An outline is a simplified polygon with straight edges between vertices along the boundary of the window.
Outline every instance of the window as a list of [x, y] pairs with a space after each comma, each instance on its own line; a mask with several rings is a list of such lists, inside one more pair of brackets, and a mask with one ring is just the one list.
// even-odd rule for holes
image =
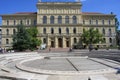
[[77, 39], [75, 37], [74, 39], [74, 43], [77, 43]]
[[43, 28], [43, 34], [46, 34], [46, 28]]
[[105, 35], [105, 31], [104, 27], [102, 31], [103, 35]]
[[65, 19], [65, 23], [68, 24], [69, 24], [69, 16], [66, 16]]
[[111, 25], [111, 20], [108, 20], [108, 24]]
[[34, 25], [38, 24], [37, 23], [36, 19], [35, 21], [34, 19]]
[[66, 28], [66, 33], [69, 34], [69, 30], [70, 29]]
[[9, 29], [6, 29], [6, 34], [9, 35]]
[[74, 34], [76, 34], [76, 28], [74, 28], [73, 31]]
[[43, 38], [43, 42], [45, 45], [47, 41], [46, 38]]
[[29, 20], [27, 20], [27, 25], [29, 25]]
[[109, 29], [109, 36], [113, 35], [112, 34], [111, 29]]
[[104, 38], [103, 37], [103, 42], [106, 43], [106, 39]]
[[47, 24], [47, 16], [43, 16], [43, 24]]
[[59, 34], [61, 34], [61, 28], [59, 28]]
[[16, 21], [14, 19], [14, 25], [16, 25]]
[[85, 24], [85, 20], [83, 20], [83, 24]]
[[23, 23], [22, 19], [21, 21], [20, 19], [20, 25], [24, 24]]
[[6, 44], [9, 44], [9, 39], [6, 39]]
[[62, 24], [62, 16], [58, 16], [58, 24]]
[[73, 16], [72, 20], [73, 18], [73, 24], [77, 24], [77, 17], [75, 16]]
[[96, 25], [98, 25], [98, 20], [96, 20]]
[[92, 24], [92, 20], [89, 20], [89, 24]]
[[104, 20], [102, 20], [102, 24], [104, 25]]
[[16, 32], [15, 28], [14, 30], [13, 28], [13, 34], [17, 33]]
[[9, 20], [7, 20], [7, 25], [9, 25]]
[[109, 38], [109, 42], [112, 43], [112, 38]]
[[54, 30], [55, 29], [51, 28], [51, 34], [54, 34]]
[[50, 24], [54, 24], [54, 16], [51, 16], [50, 19]]

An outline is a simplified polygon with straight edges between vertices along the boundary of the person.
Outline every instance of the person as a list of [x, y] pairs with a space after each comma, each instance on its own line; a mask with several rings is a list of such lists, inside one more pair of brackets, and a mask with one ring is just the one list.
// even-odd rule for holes
[[89, 51], [93, 51], [91, 50], [93, 49], [91, 43], [89, 46]]

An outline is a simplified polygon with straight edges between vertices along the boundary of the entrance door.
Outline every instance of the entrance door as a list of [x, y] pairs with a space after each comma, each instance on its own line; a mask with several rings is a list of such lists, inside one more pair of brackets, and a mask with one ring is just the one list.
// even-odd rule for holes
[[69, 45], [69, 41], [66, 41], [66, 47], [71, 47]]
[[54, 43], [55, 45], [54, 41], [51, 41], [51, 47], [54, 48]]
[[63, 43], [62, 38], [58, 38], [58, 47], [62, 47], [61, 48], [63, 47]]

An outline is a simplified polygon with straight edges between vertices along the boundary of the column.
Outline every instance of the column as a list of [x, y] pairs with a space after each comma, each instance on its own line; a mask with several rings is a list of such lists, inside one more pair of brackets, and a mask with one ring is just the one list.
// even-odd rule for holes
[[47, 40], [49, 40], [47, 42], [47, 46], [50, 47], [51, 45], [51, 40], [49, 36]]
[[70, 47], [73, 47], [73, 37], [70, 37]]
[[55, 48], [58, 48], [58, 39], [59, 38], [55, 37]]
[[63, 37], [63, 48], [66, 48], [66, 39], [67, 38]]

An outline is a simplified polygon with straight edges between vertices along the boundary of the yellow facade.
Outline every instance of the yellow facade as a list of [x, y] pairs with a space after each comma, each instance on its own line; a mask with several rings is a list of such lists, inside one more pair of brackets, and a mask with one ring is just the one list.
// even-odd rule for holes
[[81, 34], [83, 33], [83, 29], [87, 29], [86, 30], [92, 27], [95, 29], [97, 29], [104, 35], [105, 43], [103, 43], [95, 44], [101, 47], [110, 46], [115, 46], [115, 32], [115, 15], [111, 14], [106, 14], [90, 12], [81, 12], [82, 5], [80, 2], [76, 2], [72, 3], [73, 2], [62, 3], [56, 2], [58, 3], [48, 2], [38, 2], [37, 5], [37, 12], [31, 13], [30, 12], [24, 13], [19, 13], [8, 15], [2, 15], [2, 47], [3, 47], [7, 48], [12, 46], [12, 36], [16, 30], [16, 26], [20, 24], [22, 24], [26, 26], [27, 27], [34, 27], [36, 26], [39, 32], [38, 37], [38, 38], [42, 40], [42, 43], [47, 45], [48, 47], [59, 48], [59, 47], [64, 48], [69, 47], [73, 47], [80, 42]]

